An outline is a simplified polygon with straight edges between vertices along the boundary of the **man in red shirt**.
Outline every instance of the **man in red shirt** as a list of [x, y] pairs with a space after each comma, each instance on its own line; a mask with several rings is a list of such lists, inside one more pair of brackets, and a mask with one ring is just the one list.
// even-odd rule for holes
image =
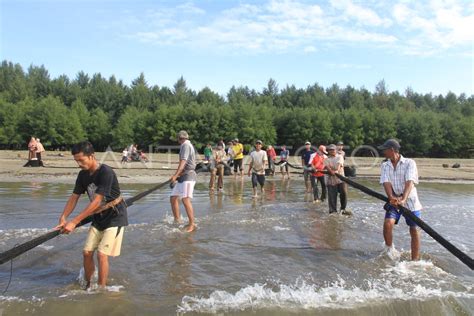
[[271, 170], [271, 175], [274, 175], [275, 169], [275, 165], [276, 153], [272, 145], [268, 145], [266, 152], [268, 157], [269, 167]]
[[[320, 145], [317, 152], [312, 156], [311, 165], [313, 172], [310, 177], [311, 181], [311, 185], [313, 190], [314, 203], [318, 203], [325, 200], [326, 196], [326, 189], [323, 170], [324, 170], [324, 160], [327, 156], [326, 155], [326, 148], [324, 145]], [[320, 182], [321, 186], [321, 195], [319, 195], [319, 191], [317, 186], [317, 182]]]

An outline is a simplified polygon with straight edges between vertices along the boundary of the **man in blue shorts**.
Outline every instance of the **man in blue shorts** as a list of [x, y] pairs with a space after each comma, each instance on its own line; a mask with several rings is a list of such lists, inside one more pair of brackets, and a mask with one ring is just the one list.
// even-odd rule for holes
[[[383, 186], [389, 200], [384, 208], [386, 211], [383, 230], [384, 239], [387, 247], [393, 248], [393, 235], [392, 233], [394, 225], [398, 223], [401, 213], [398, 209], [399, 204], [410, 210], [415, 216], [420, 217], [420, 213], [422, 206], [419, 200], [415, 184], [418, 184], [418, 176], [417, 167], [415, 161], [404, 157], [399, 153], [400, 145], [395, 139], [389, 139], [382, 145], [378, 147], [387, 159], [381, 166], [381, 173], [380, 182]], [[412, 260], [419, 260], [420, 244], [420, 233], [415, 222], [405, 217], [406, 224], [410, 227], [411, 243], [411, 256]]]

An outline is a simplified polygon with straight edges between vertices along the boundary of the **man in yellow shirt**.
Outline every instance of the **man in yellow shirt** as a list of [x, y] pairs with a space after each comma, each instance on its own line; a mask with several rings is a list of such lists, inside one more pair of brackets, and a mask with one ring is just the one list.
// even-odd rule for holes
[[239, 174], [240, 174], [242, 178], [244, 173], [243, 170], [243, 165], [242, 167], [244, 155], [243, 154], [243, 146], [236, 137], [233, 141], [232, 149], [234, 157], [233, 156], [234, 166], [234, 176], [238, 175], [237, 174], [237, 170], [239, 170]]

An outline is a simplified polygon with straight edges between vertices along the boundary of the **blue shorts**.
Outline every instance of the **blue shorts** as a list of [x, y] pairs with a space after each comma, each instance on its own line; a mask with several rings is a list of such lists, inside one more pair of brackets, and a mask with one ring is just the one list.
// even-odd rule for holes
[[[404, 216], [407, 225], [411, 227], [415, 227], [418, 225], [410, 219], [405, 217], [404, 214], [392, 205], [388, 205], [387, 208], [390, 210], [387, 210], [385, 215], [385, 219], [389, 219], [390, 218], [395, 219], [395, 224], [399, 224], [398, 223], [400, 216]], [[421, 218], [421, 212], [418, 210], [414, 210], [416, 211], [412, 211], [412, 214], [419, 218]]]

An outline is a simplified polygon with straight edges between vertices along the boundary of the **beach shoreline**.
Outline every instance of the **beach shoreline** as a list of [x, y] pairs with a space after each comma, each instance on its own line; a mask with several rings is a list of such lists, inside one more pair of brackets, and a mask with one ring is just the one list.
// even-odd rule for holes
[[[1, 150], [0, 155], [0, 182], [36, 182], [59, 183], [74, 183], [79, 170], [70, 152], [48, 151], [42, 154], [45, 167], [23, 167], [27, 161], [27, 151]], [[113, 152], [99, 152], [95, 154], [99, 161], [113, 167], [120, 183], [158, 183], [167, 181], [177, 167], [178, 155], [174, 153], [157, 153], [147, 154], [150, 161], [146, 163], [142, 162], [131, 162], [121, 165], [121, 154]], [[474, 159], [444, 158], [415, 158], [418, 168], [420, 182], [437, 182], [474, 183]], [[347, 157], [345, 164], [356, 167], [356, 179], [379, 179], [381, 157], [370, 158], [362, 157]], [[301, 170], [293, 169], [292, 180], [301, 178]], [[198, 176], [198, 182], [208, 182], [209, 173]], [[299, 165], [300, 157], [290, 157], [293, 164]], [[268, 177], [269, 180], [282, 178], [278, 172], [274, 177]], [[460, 164], [460, 168], [451, 168], [456, 163]], [[247, 164], [244, 160], [244, 170], [247, 170]], [[232, 175], [225, 178], [233, 179]]]

